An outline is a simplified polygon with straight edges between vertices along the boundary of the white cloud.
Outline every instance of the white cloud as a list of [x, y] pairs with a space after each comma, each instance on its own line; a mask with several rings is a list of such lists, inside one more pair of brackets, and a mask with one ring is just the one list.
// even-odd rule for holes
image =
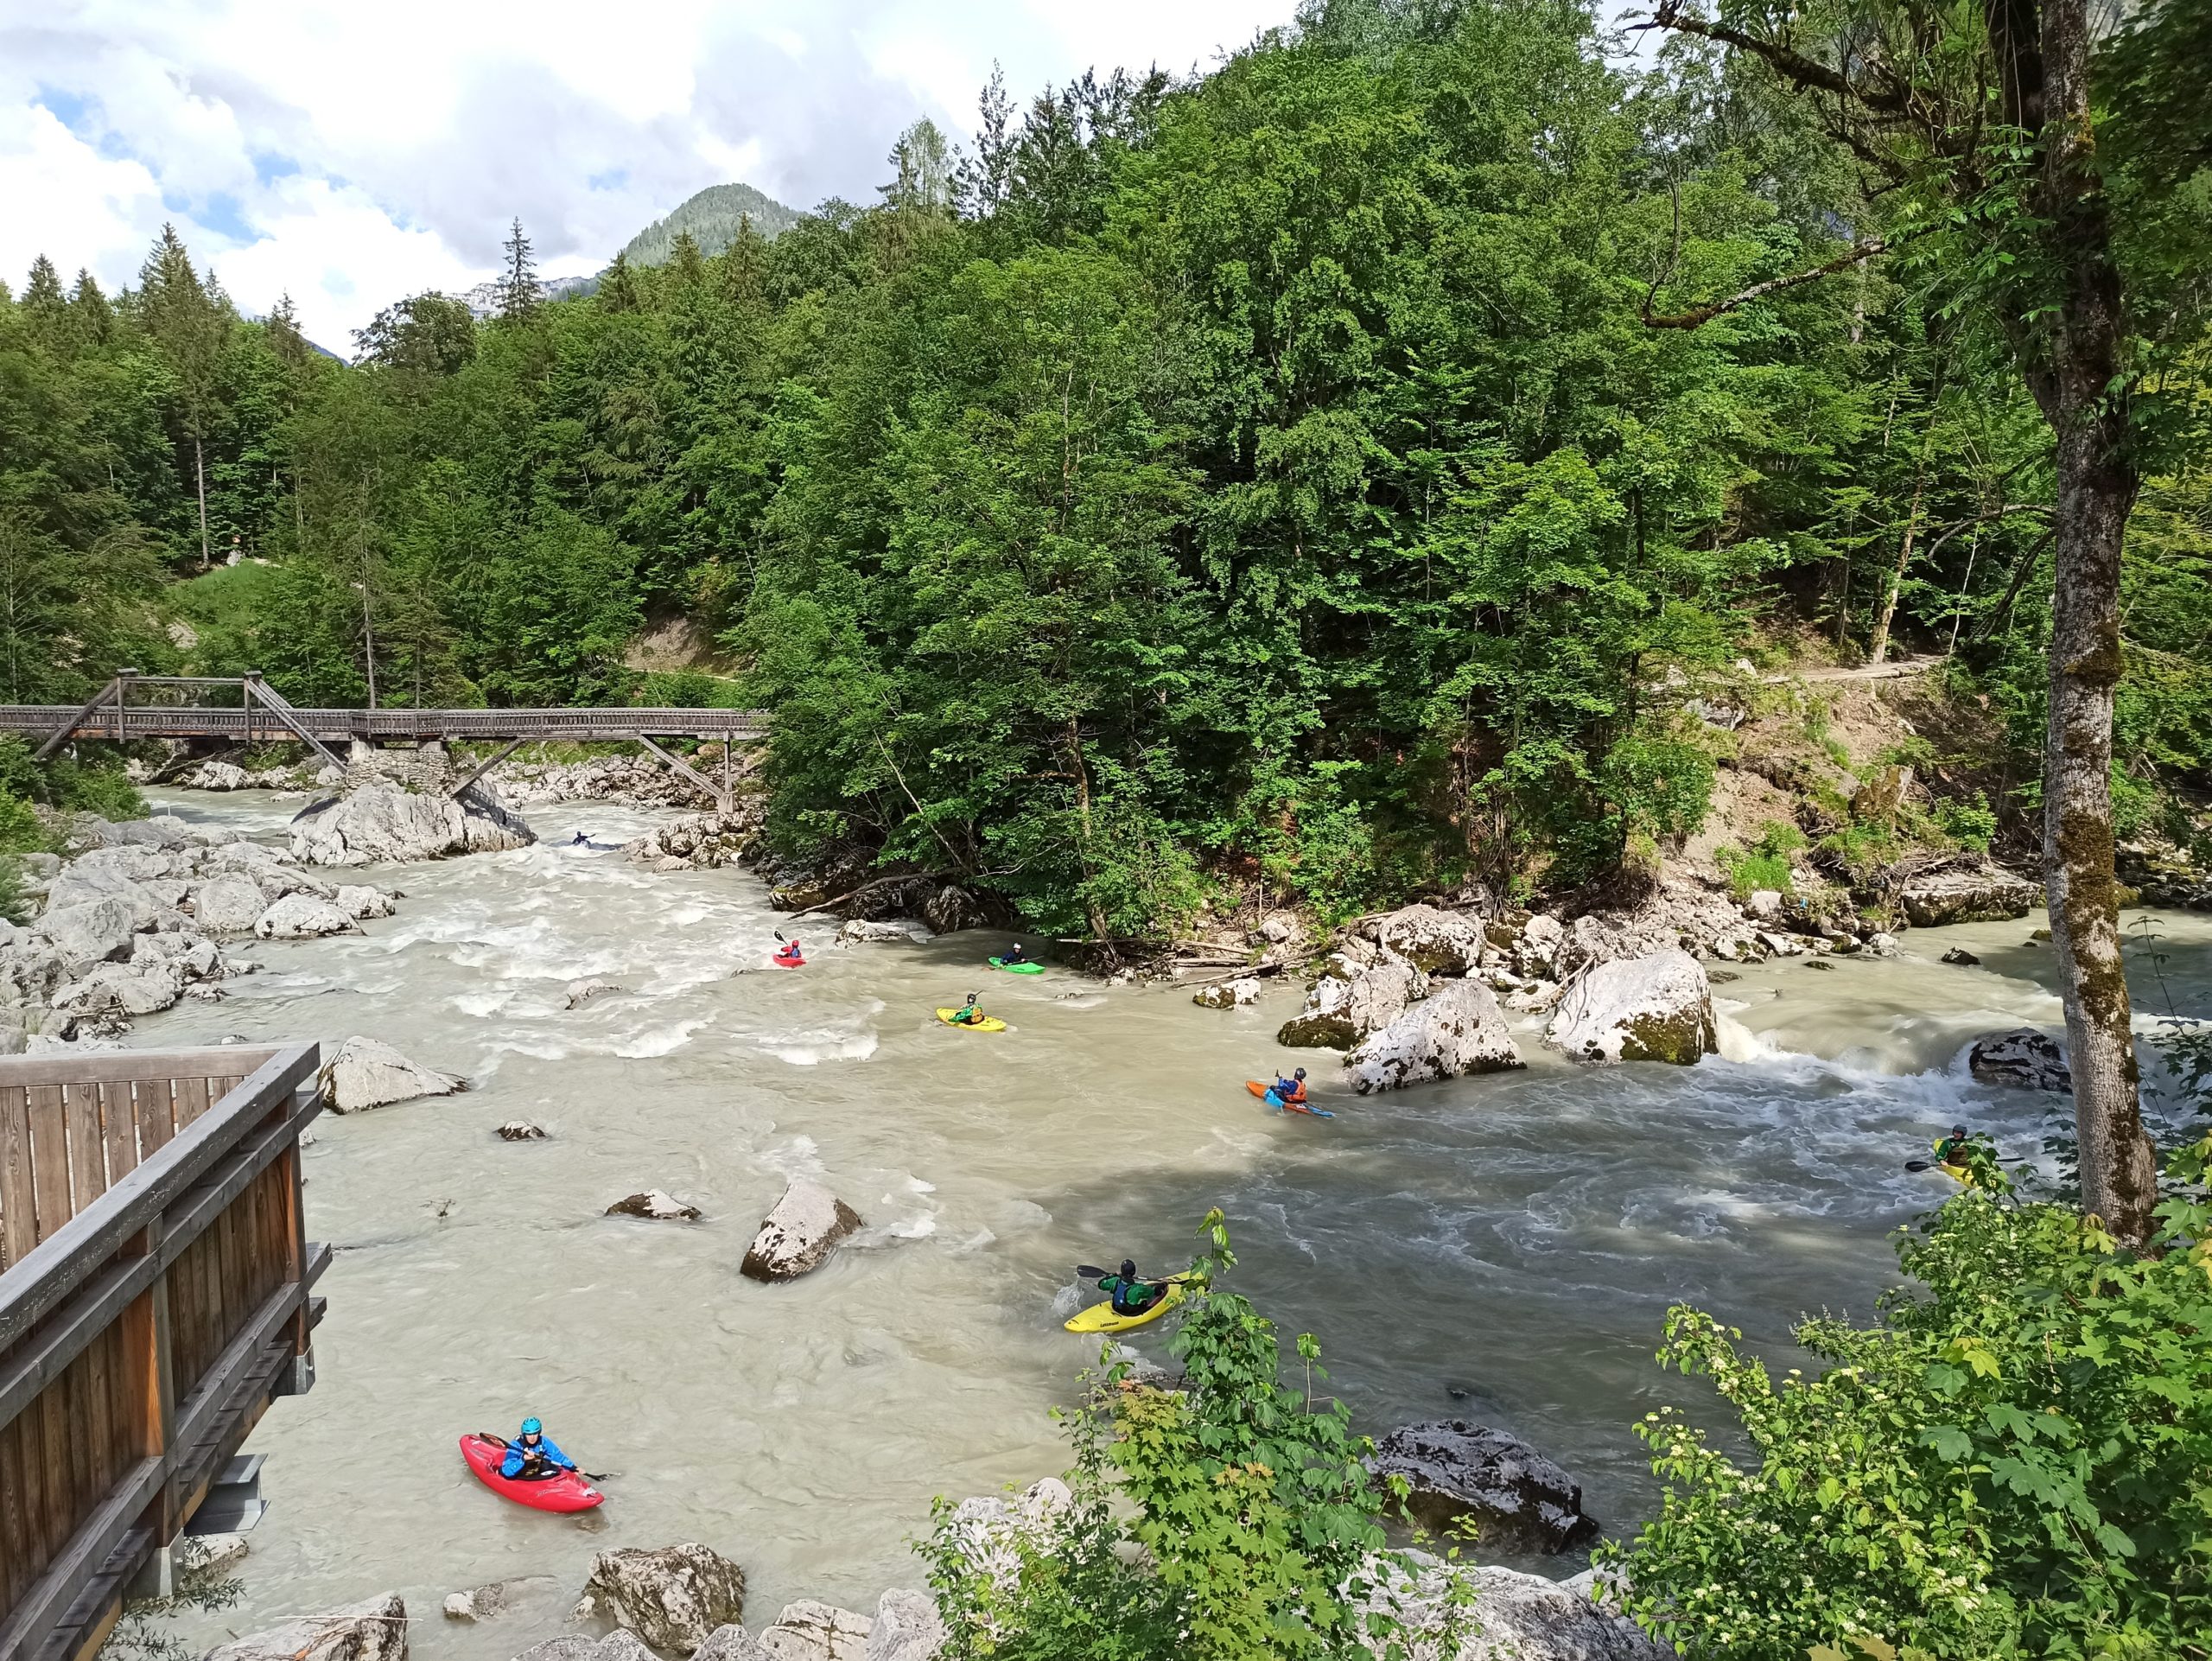
[[587, 0], [79, 0], [33, 20], [28, 5], [0, 9], [0, 274], [14, 283], [40, 251], [69, 274], [82, 264], [111, 287], [131, 280], [159, 225], [169, 219], [248, 309], [264, 309], [289, 290], [315, 338], [337, 349], [383, 303], [428, 287], [464, 287], [493, 273], [510, 218], [521, 216], [549, 275], [596, 269], [631, 234], [702, 187], [737, 176], [801, 207], [831, 195], [871, 200], [895, 133], [921, 114], [963, 134], [995, 59], [1017, 99], [1090, 67], [1200, 68], [1288, 16], [1294, 0], [1125, 0], [1116, 7], [1077, 7], [1058, 0], [655, 0], [613, 8]]

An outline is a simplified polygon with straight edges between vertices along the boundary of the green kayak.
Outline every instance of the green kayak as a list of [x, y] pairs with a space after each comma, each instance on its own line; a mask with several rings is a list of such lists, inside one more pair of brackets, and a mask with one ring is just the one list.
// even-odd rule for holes
[[987, 959], [991, 966], [1009, 973], [1026, 975], [1035, 975], [1044, 972], [1044, 964], [1033, 962], [1007, 963], [1002, 958], [995, 956]]

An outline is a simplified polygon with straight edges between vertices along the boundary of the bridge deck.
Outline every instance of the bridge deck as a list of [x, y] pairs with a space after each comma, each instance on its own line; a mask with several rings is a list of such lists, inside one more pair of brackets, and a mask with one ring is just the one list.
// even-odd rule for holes
[[[321, 741], [400, 741], [535, 739], [579, 741], [635, 741], [646, 737], [683, 737], [732, 742], [754, 742], [766, 736], [767, 718], [757, 710], [639, 707], [466, 710], [287, 708], [290, 721]], [[266, 709], [117, 704], [111, 701], [82, 710], [76, 706], [0, 705], [0, 729], [45, 739], [73, 727], [73, 735], [86, 739], [218, 738], [238, 742], [295, 740], [296, 735]]]
[[132, 1578], [156, 1567], [271, 1398], [313, 1382], [308, 1334], [321, 1311], [310, 1290], [328, 1255], [303, 1233], [298, 1136], [320, 1110], [317, 1045], [29, 1056], [0, 1060], [0, 1661], [71, 1661], [102, 1642]]

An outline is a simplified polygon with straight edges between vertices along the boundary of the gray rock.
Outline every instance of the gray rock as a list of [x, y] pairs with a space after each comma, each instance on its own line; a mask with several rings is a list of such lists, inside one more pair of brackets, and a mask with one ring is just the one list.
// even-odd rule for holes
[[1536, 913], [1528, 919], [1510, 947], [1514, 969], [1532, 979], [1555, 979], [1558, 955], [1565, 939], [1565, 928], [1558, 918], [1547, 913]]
[[[1406, 1661], [1675, 1661], [1675, 1651], [1645, 1636], [1630, 1620], [1592, 1601], [1587, 1591], [1503, 1567], [1443, 1563], [1425, 1552], [1404, 1553], [1413, 1573], [1371, 1561], [1370, 1573], [1380, 1583], [1362, 1606], [1393, 1615], [1402, 1626], [1397, 1639]], [[1370, 1638], [1361, 1641], [1370, 1654], [1381, 1658], [1385, 1641]], [[1444, 1642], [1447, 1622], [1455, 1623], [1460, 1638], [1448, 1651]]]
[[1547, 1029], [1548, 1041], [1574, 1059], [1594, 1064], [1652, 1060], [1688, 1066], [1717, 1049], [1717, 1031], [1706, 971], [1694, 958], [1677, 948], [1643, 957], [1601, 963], [1587, 971], [1564, 993]]
[[1347, 1081], [1363, 1095], [1475, 1073], [1517, 1069], [1525, 1066], [1494, 994], [1482, 980], [1469, 978], [1445, 983], [1442, 987], [1346, 1053], [1344, 1064]]
[[1930, 927], [1971, 922], [2009, 920], [2023, 917], [2042, 901], [2042, 888], [2036, 882], [2007, 871], [1986, 860], [1967, 859], [1926, 869], [1902, 880], [1898, 898], [1909, 920], [1916, 926]]
[[124, 964], [101, 964], [88, 971], [80, 980], [60, 989], [52, 996], [51, 1009], [55, 1016], [73, 1020], [112, 1013], [126, 1016], [148, 1015], [172, 1007], [182, 995], [182, 977], [171, 965], [143, 968]]
[[1276, 945], [1287, 944], [1300, 938], [1304, 933], [1304, 926], [1296, 912], [1279, 909], [1264, 914], [1254, 932], [1262, 942]]
[[234, 764], [218, 760], [211, 760], [202, 764], [179, 781], [181, 787], [217, 792], [229, 792], [250, 787], [253, 778], [245, 769]]
[[741, 1272], [748, 1277], [769, 1282], [794, 1279], [820, 1265], [837, 1244], [863, 1225], [859, 1214], [821, 1185], [795, 1178], [762, 1224], [743, 1260]]
[[604, 1214], [631, 1216], [656, 1220], [696, 1220], [702, 1214], [698, 1207], [676, 1200], [663, 1191], [655, 1189], [631, 1194], [608, 1206]]
[[2022, 1028], [1977, 1040], [1969, 1053], [1969, 1069], [1975, 1080], [1988, 1085], [2071, 1094], [2070, 1072], [2059, 1042], [2036, 1028]]
[[323, 1070], [322, 1085], [330, 1110], [341, 1115], [425, 1097], [448, 1095], [466, 1088], [466, 1079], [415, 1064], [385, 1042], [357, 1034], [346, 1039]]
[[769, 1661], [767, 1651], [740, 1625], [729, 1624], [717, 1628], [693, 1655], [691, 1661]]
[[618, 983], [602, 979], [585, 978], [570, 982], [567, 985], [563, 1008], [567, 1009], [576, 1009], [594, 997], [620, 994], [626, 990]]
[[405, 1661], [409, 1649], [404, 1603], [397, 1593], [389, 1593], [325, 1614], [299, 1618], [207, 1651], [201, 1661]]
[[67, 959], [60, 950], [41, 939], [31, 939], [0, 949], [0, 1002], [17, 1006], [38, 1006], [46, 1003], [54, 990], [70, 977]]
[[217, 1533], [203, 1535], [185, 1534], [178, 1537], [172, 1548], [173, 1562], [178, 1570], [194, 1575], [208, 1574], [226, 1568], [249, 1556], [250, 1543], [242, 1533]]
[[934, 1598], [915, 1590], [893, 1589], [881, 1594], [867, 1644], [864, 1661], [935, 1661], [948, 1636]]
[[590, 1661], [659, 1661], [659, 1658], [633, 1632], [625, 1628], [619, 1628], [594, 1644], [590, 1653]]
[[393, 895], [371, 885], [342, 885], [336, 888], [331, 901], [337, 908], [355, 920], [385, 918], [393, 915], [395, 910]]
[[120, 897], [105, 895], [88, 901], [50, 907], [37, 923], [37, 930], [55, 948], [70, 973], [79, 974], [96, 964], [129, 958], [135, 923], [131, 907]]
[[359, 931], [353, 918], [331, 902], [304, 893], [287, 894], [268, 907], [253, 926], [256, 936], [264, 939], [301, 939]]
[[1363, 930], [1384, 949], [1431, 974], [1459, 977], [1478, 969], [1489, 941], [1481, 921], [1423, 903], [1403, 907], [1372, 921]]
[[191, 894], [195, 919], [202, 931], [217, 935], [251, 934], [270, 903], [259, 884], [245, 875], [224, 873], [202, 881]]
[[1886, 932], [1878, 931], [1867, 936], [1864, 942], [1864, 949], [1872, 955], [1880, 958], [1893, 958], [1898, 955], [1901, 948], [1896, 935]]
[[797, 1601], [783, 1608], [776, 1621], [760, 1633], [759, 1647], [778, 1661], [865, 1661], [873, 1620], [868, 1616], [811, 1600]]
[[1455, 1419], [1402, 1427], [1379, 1439], [1369, 1465], [1377, 1476], [1403, 1475], [1412, 1486], [1405, 1506], [1414, 1520], [1438, 1534], [1463, 1516], [1478, 1524], [1478, 1539], [1484, 1551], [1514, 1550], [1555, 1554], [1595, 1541], [1599, 1525], [1580, 1510], [1581, 1490], [1560, 1467], [1507, 1432]]
[[976, 1496], [962, 1500], [953, 1511], [948, 1531], [962, 1558], [1002, 1594], [1010, 1595], [1019, 1581], [1026, 1552], [1051, 1550], [1058, 1523], [1072, 1503], [1071, 1492], [1062, 1480], [1047, 1476], [1011, 1499], [1002, 1495]]
[[918, 920], [907, 919], [880, 920], [854, 919], [845, 921], [838, 929], [836, 939], [843, 944], [906, 943], [925, 943], [934, 936], [927, 924]]
[[688, 1654], [702, 1645], [718, 1627], [742, 1620], [745, 1577], [740, 1566], [699, 1543], [688, 1543], [659, 1549], [623, 1549], [601, 1553], [594, 1559], [586, 1593], [619, 1623], [654, 1649]]
[[110, 867], [81, 860], [67, 867], [49, 884], [47, 897], [48, 914], [111, 899], [120, 901], [130, 910], [134, 928], [152, 927], [163, 907], [134, 879]]
[[988, 920], [975, 895], [964, 888], [947, 883], [929, 898], [922, 908], [923, 920], [936, 933], [944, 934], [983, 926]]
[[479, 782], [461, 802], [443, 794], [412, 794], [386, 782], [366, 783], [335, 802], [315, 804], [293, 820], [289, 836], [292, 857], [308, 864], [340, 867], [425, 860], [525, 846], [537, 840], [524, 822], [501, 804], [488, 786]]
[[1278, 1029], [1277, 1042], [1284, 1047], [1347, 1049], [1395, 1021], [1414, 1000], [1428, 990], [1427, 975], [1403, 960], [1386, 958], [1370, 966], [1325, 975], [1309, 990], [1304, 1010]]
[[1939, 960], [1942, 964], [1957, 966], [1979, 966], [1981, 961], [1979, 957], [1963, 947], [1953, 946], [1943, 952]]
[[1262, 983], [1257, 977], [1243, 976], [1194, 990], [1192, 1002], [1200, 1007], [1224, 1009], [1244, 1007], [1257, 1001]]
[[527, 1582], [502, 1581], [448, 1594], [441, 1607], [445, 1618], [469, 1622], [490, 1620], [507, 1613], [513, 1604], [515, 1589]]
[[528, 1120], [514, 1119], [504, 1123], [497, 1128], [496, 1133], [501, 1139], [512, 1142], [547, 1138], [548, 1134], [543, 1128]]
[[588, 1661], [597, 1646], [595, 1639], [579, 1634], [561, 1634], [532, 1645], [514, 1658], [514, 1661]]

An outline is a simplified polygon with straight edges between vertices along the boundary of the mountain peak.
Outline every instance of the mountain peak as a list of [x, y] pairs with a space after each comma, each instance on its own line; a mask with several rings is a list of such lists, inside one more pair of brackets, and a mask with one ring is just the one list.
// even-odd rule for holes
[[723, 251], [735, 237], [741, 219], [749, 216], [756, 231], [771, 239], [798, 222], [803, 214], [748, 185], [734, 181], [703, 188], [663, 219], [645, 227], [621, 250], [632, 264], [658, 265], [666, 262], [677, 234], [688, 231], [704, 255], [712, 256]]

